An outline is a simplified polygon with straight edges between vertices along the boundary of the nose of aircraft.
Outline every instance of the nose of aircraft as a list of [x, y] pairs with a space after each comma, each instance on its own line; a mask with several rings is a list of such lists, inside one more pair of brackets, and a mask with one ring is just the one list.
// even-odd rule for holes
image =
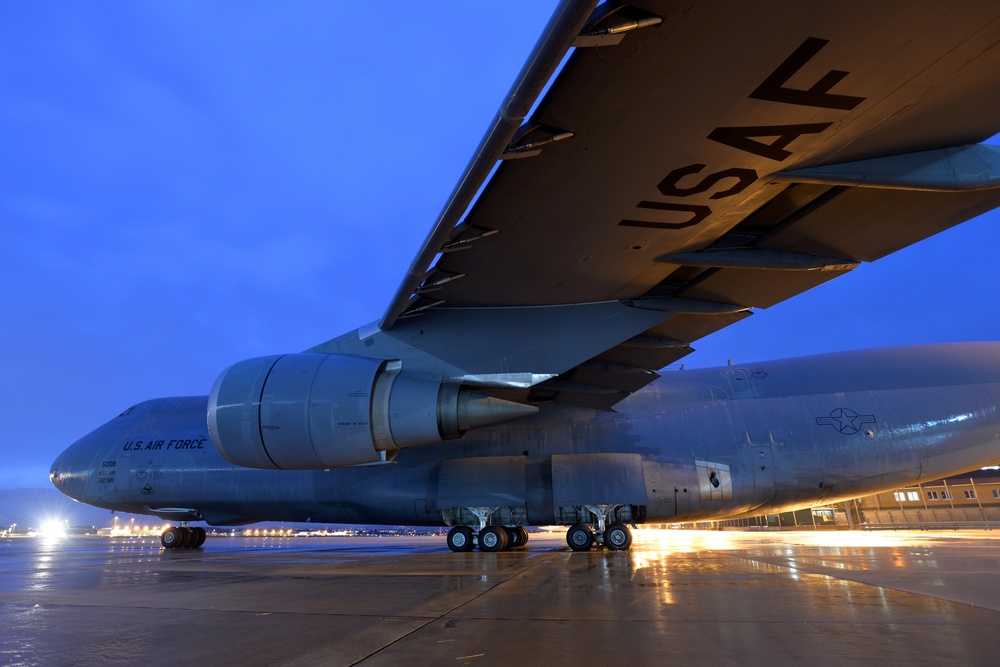
[[51, 483], [61, 492], [68, 495], [66, 488], [68, 486], [69, 476], [64, 474], [66, 450], [54, 459], [50, 469], [49, 479]]
[[76, 500], [84, 500], [82, 496], [89, 476], [86, 466], [79, 465], [75, 444], [62, 452], [53, 462], [50, 469], [50, 482], [62, 493]]

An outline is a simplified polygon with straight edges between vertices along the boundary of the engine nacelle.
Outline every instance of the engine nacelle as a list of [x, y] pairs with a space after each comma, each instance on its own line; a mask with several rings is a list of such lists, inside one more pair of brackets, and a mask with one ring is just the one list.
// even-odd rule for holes
[[340, 355], [302, 353], [243, 360], [224, 371], [215, 382], [208, 401], [208, 431], [217, 450], [227, 461], [247, 467], [277, 469], [327, 469], [390, 461], [400, 448], [435, 443], [460, 437], [466, 430], [535, 413], [537, 408], [484, 395], [453, 384], [401, 374], [399, 362]]

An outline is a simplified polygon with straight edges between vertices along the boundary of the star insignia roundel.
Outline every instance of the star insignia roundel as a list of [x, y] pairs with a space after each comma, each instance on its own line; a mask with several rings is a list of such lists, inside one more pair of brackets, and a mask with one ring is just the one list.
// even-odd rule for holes
[[839, 432], [846, 435], [854, 434], [860, 431], [865, 424], [874, 424], [876, 421], [874, 415], [863, 415], [847, 408], [837, 408], [832, 411], [828, 417], [816, 417], [816, 425], [828, 425], [832, 426]]

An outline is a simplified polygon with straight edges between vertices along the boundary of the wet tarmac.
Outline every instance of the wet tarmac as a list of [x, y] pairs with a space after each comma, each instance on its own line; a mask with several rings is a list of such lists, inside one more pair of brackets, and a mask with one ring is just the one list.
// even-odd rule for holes
[[536, 665], [660, 665], [679, 664], [810, 665], [997, 665], [1000, 657], [1000, 536], [990, 532], [932, 534], [915, 532], [745, 533], [638, 531], [631, 552], [569, 552], [560, 533], [533, 536], [527, 548], [504, 553], [450, 553], [441, 538], [214, 538], [199, 550], [162, 551], [157, 539], [93, 538], [21, 538], [0, 540], [0, 665]]

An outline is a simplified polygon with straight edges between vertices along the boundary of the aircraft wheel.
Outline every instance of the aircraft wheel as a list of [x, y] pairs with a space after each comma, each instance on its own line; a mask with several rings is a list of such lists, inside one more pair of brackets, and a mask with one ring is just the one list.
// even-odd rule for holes
[[516, 530], [520, 533], [521, 539], [518, 544], [520, 546], [526, 546], [529, 538], [529, 534], [524, 526], [517, 526]]
[[614, 523], [605, 530], [604, 537], [604, 543], [610, 550], [621, 551], [627, 550], [630, 546], [632, 542], [632, 537], [631, 532], [625, 524], [619, 523]]
[[192, 533], [190, 528], [186, 527], [181, 527], [178, 529], [180, 532], [180, 538], [175, 548], [185, 548], [191, 545], [192, 539]]
[[568, 529], [566, 536], [567, 542], [571, 549], [575, 551], [586, 551], [590, 549], [594, 541], [594, 536], [589, 526], [582, 524], [575, 524]]
[[161, 543], [164, 548], [171, 549], [178, 548], [182, 538], [181, 530], [177, 527], [168, 527], [161, 535]]
[[205, 542], [207, 538], [207, 531], [202, 527], [196, 527], [191, 529], [192, 537], [188, 548], [200, 548]]
[[473, 546], [472, 530], [466, 526], [454, 526], [449, 532], [447, 536], [447, 543], [449, 548], [455, 552], [466, 552], [472, 550]]
[[507, 549], [514, 549], [523, 546], [523, 541], [518, 527], [505, 527], [505, 532], [507, 533], [508, 543]]
[[492, 552], [498, 552], [507, 548], [508, 542], [506, 530], [500, 526], [488, 526], [479, 532], [479, 547], [481, 551]]

